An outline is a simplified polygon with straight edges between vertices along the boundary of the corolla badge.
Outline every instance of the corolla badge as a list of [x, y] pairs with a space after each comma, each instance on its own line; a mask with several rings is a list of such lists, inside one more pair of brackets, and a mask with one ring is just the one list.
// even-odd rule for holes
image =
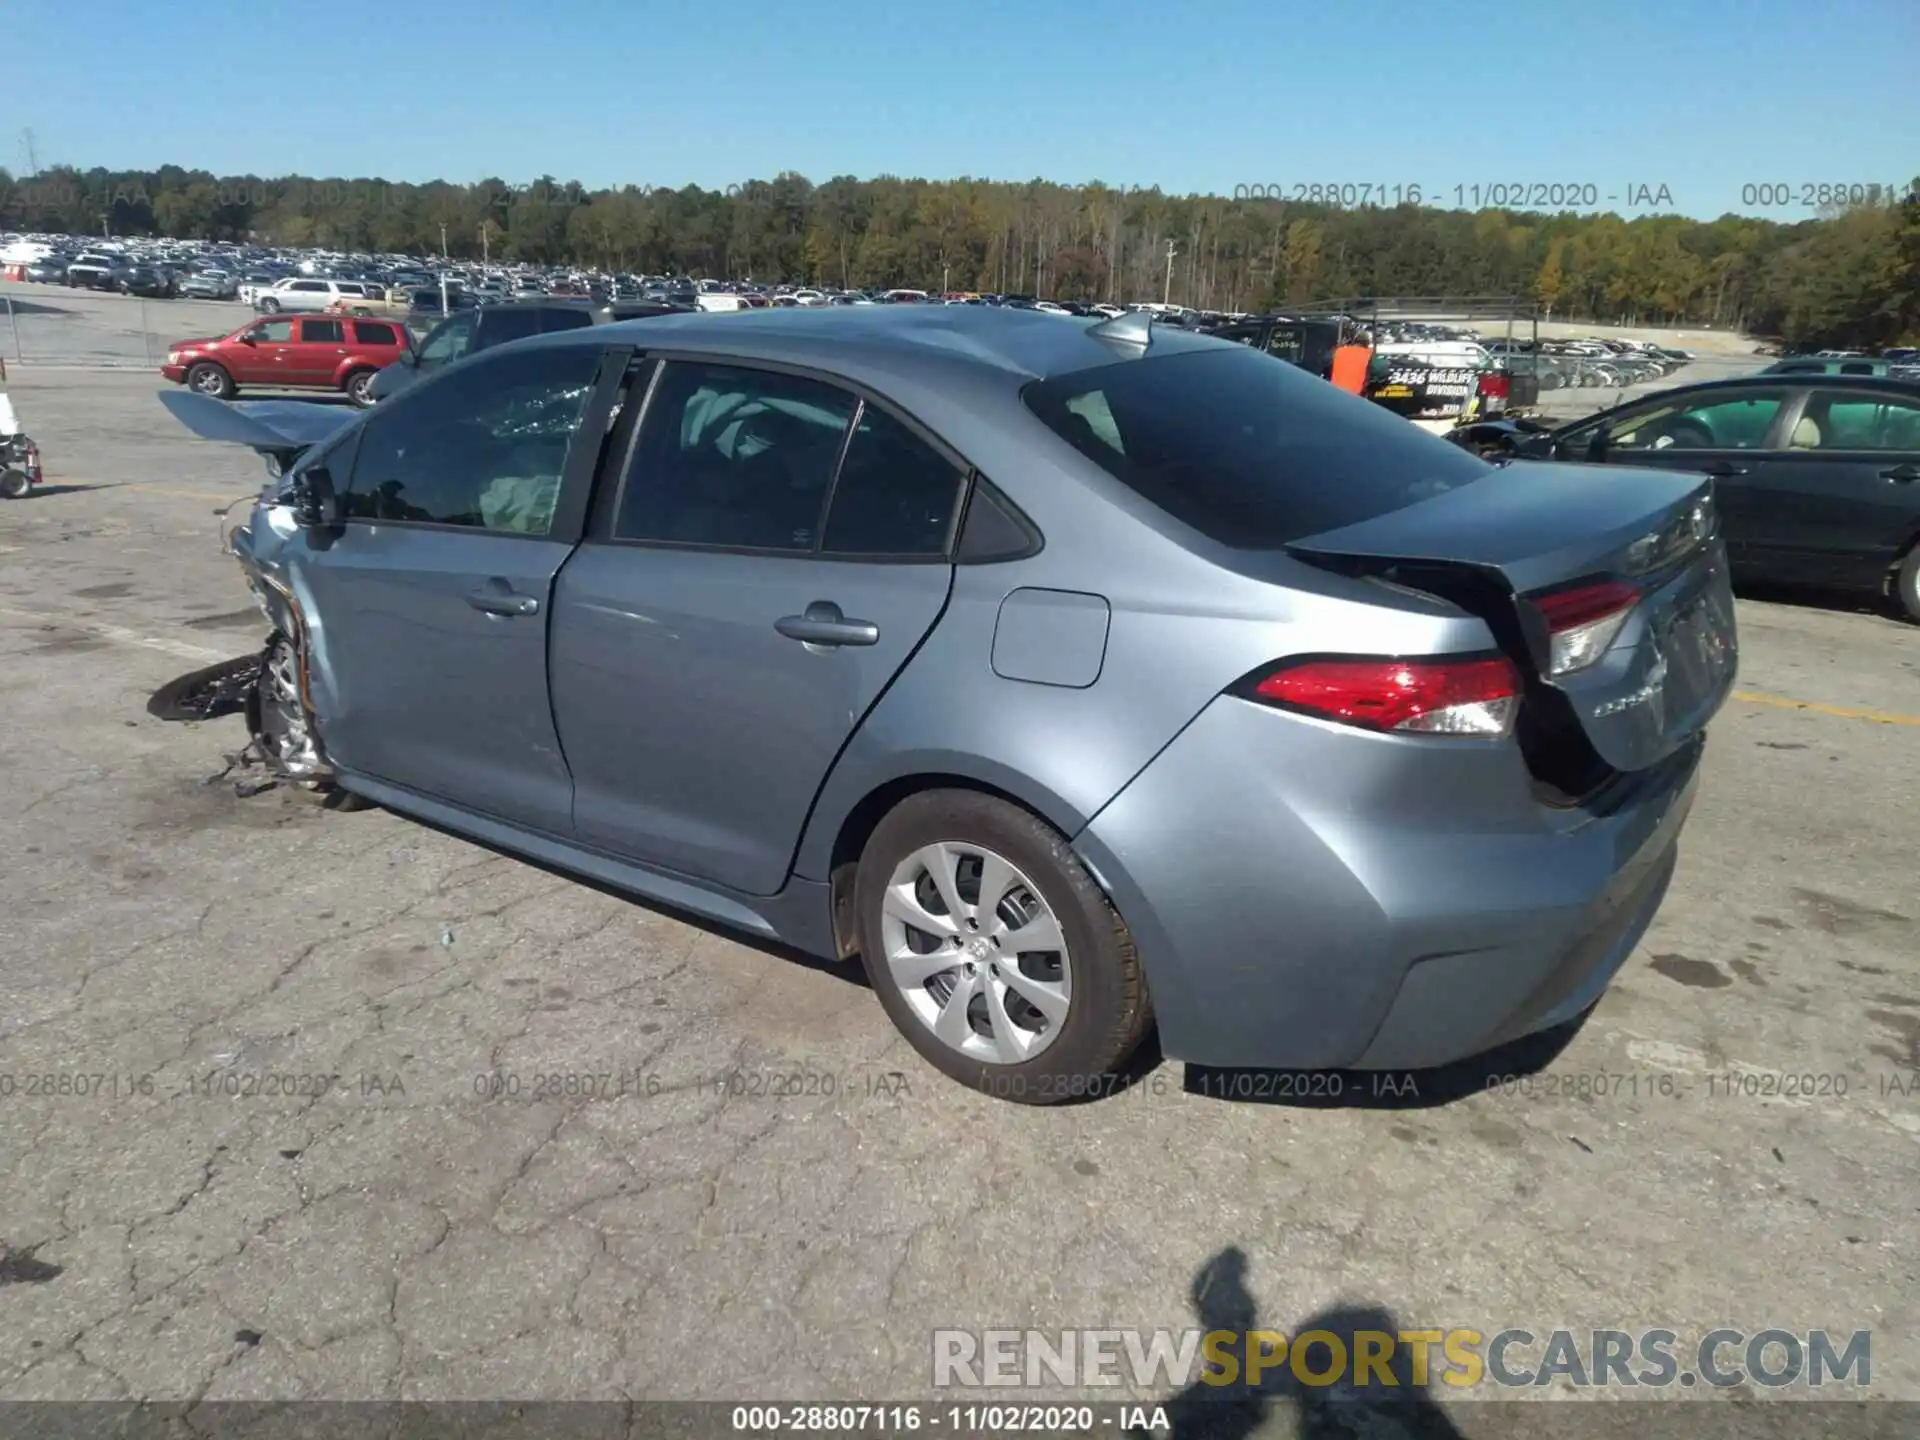
[[1656, 725], [1661, 722], [1661, 709], [1664, 698], [1664, 685], [1668, 669], [1665, 656], [1655, 649], [1653, 665], [1648, 672], [1646, 681], [1638, 690], [1596, 706], [1593, 712], [1595, 718], [1605, 718], [1616, 715], [1636, 706], [1647, 704], [1655, 707], [1654, 717]]

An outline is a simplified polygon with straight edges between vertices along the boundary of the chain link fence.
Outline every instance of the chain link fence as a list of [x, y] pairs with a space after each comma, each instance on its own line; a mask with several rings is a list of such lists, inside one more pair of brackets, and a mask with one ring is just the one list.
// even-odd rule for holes
[[241, 303], [184, 299], [166, 300], [24, 283], [0, 285], [0, 352], [10, 364], [128, 369], [159, 368], [170, 346], [184, 339], [225, 335], [247, 321], [253, 311]]

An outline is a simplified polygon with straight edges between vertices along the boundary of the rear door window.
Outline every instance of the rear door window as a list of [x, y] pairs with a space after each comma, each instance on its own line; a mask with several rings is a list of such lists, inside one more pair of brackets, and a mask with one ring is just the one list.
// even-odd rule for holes
[[744, 367], [669, 361], [653, 389], [620, 500], [615, 538], [697, 546], [811, 553], [819, 546], [821, 516], [857, 403], [849, 392], [810, 378]]
[[1266, 549], [1377, 517], [1474, 481], [1490, 471], [1486, 462], [1310, 375], [1249, 348], [1236, 346], [1115, 363], [1031, 383], [1022, 394], [1029, 409], [1059, 436], [1120, 482], [1207, 538], [1235, 548]]
[[933, 557], [945, 554], [964, 472], [901, 421], [870, 404], [863, 406], [833, 488], [823, 544], [826, 553], [853, 556]]
[[1792, 448], [1920, 451], [1920, 402], [1910, 397], [1821, 390], [1811, 393], [1792, 440]]
[[543, 318], [542, 328], [549, 332], [585, 327], [592, 323], [592, 313], [582, 307], [553, 307], [540, 312]]
[[344, 324], [339, 320], [304, 320], [302, 324], [302, 340], [307, 343], [330, 343], [337, 344], [344, 342]]

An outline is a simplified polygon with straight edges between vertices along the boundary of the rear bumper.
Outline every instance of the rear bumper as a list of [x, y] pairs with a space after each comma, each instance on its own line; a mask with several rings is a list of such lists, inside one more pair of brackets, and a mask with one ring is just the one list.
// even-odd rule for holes
[[1075, 848], [1107, 888], [1139, 943], [1167, 1056], [1213, 1066], [1392, 1069], [1440, 1065], [1573, 1018], [1598, 998], [1652, 921], [1675, 868], [1677, 838], [1693, 799], [1702, 749], [1698, 742], [1587, 809], [1556, 810], [1539, 804], [1512, 744], [1373, 735], [1223, 698], [1212, 705], [1076, 837]]

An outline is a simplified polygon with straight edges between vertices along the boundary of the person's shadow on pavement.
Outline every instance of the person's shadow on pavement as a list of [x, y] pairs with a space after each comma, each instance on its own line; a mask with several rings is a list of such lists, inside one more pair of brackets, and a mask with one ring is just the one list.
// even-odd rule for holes
[[[1412, 1349], [1396, 1343], [1387, 1366], [1397, 1383], [1353, 1384], [1356, 1333], [1379, 1332], [1398, 1337], [1400, 1324], [1388, 1310], [1370, 1306], [1341, 1307], [1307, 1318], [1287, 1338], [1318, 1330], [1332, 1334], [1345, 1346], [1349, 1363], [1334, 1384], [1302, 1384], [1290, 1363], [1272, 1363], [1250, 1386], [1246, 1378], [1246, 1333], [1262, 1328], [1247, 1282], [1248, 1258], [1238, 1247], [1230, 1247], [1210, 1259], [1195, 1276], [1189, 1295], [1202, 1331], [1232, 1331], [1241, 1339], [1232, 1352], [1240, 1367], [1234, 1384], [1210, 1385], [1196, 1380], [1165, 1405], [1173, 1440], [1246, 1440], [1275, 1433], [1275, 1402], [1290, 1403], [1296, 1412], [1293, 1432], [1302, 1440], [1348, 1440], [1357, 1435], [1405, 1435], [1410, 1440], [1465, 1440], [1422, 1385], [1414, 1384]], [[1323, 1341], [1309, 1346], [1301, 1368], [1311, 1375], [1327, 1375], [1335, 1359]]]

